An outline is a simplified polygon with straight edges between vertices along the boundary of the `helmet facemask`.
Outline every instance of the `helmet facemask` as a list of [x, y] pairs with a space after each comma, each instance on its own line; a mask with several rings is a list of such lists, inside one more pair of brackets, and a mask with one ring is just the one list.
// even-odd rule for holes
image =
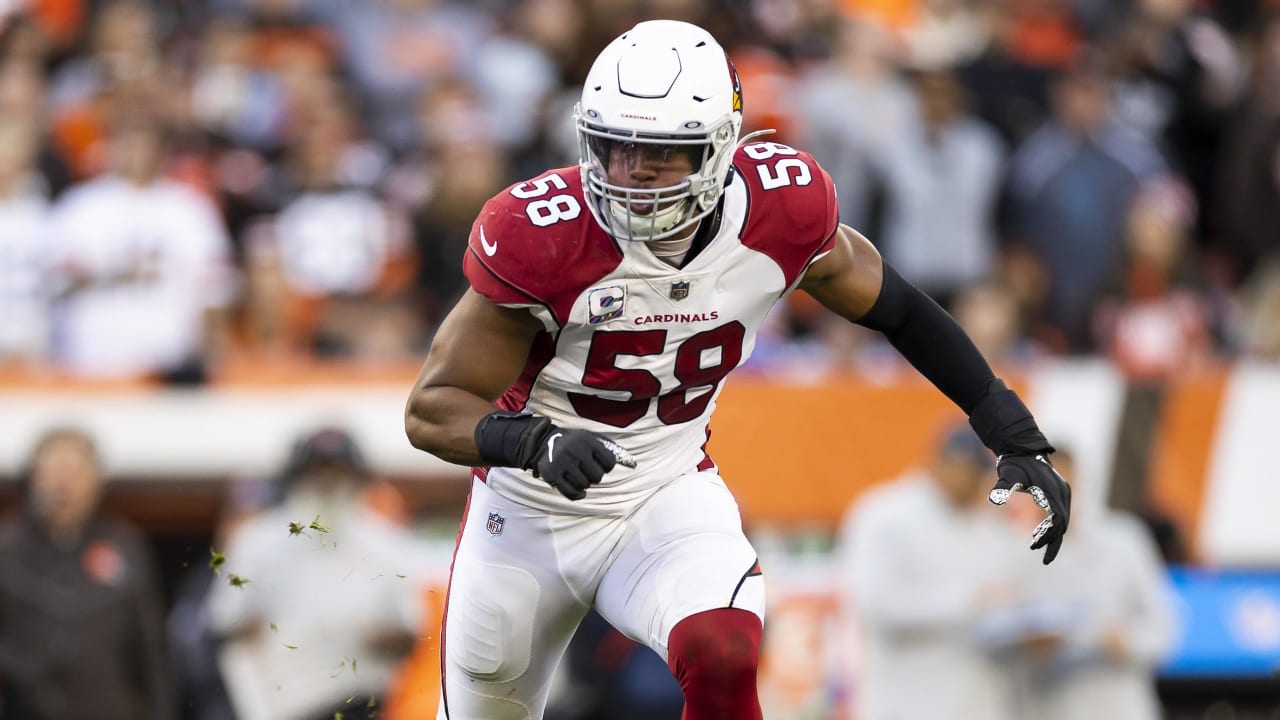
[[[741, 120], [739, 115], [729, 115], [713, 128], [705, 128], [700, 121], [685, 122], [680, 133], [649, 133], [607, 126], [600, 122], [598, 112], [578, 106], [574, 111], [580, 146], [580, 168], [587, 203], [598, 223], [618, 240], [645, 242], [666, 239], [682, 234], [712, 212], [720, 198], [729, 170]], [[692, 170], [678, 184], [659, 187], [631, 187], [610, 181], [610, 168], [618, 169], [614, 179], [624, 178], [634, 166], [655, 162], [661, 164], [678, 163], [685, 159]]]

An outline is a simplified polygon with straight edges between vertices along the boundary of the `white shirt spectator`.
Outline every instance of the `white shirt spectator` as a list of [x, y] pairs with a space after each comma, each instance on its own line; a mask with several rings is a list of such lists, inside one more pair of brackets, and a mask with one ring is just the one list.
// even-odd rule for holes
[[1162, 717], [1154, 680], [1157, 667], [1173, 644], [1172, 608], [1163, 568], [1151, 534], [1138, 520], [1124, 513], [1084, 508], [1073, 514], [1070, 533], [1057, 559], [1045, 568], [1036, 558], [1020, 557], [1028, 603], [1025, 611], [1058, 618], [1063, 643], [1054, 655], [1035, 662], [1019, 662], [1028, 672], [1021, 718], [1032, 720], [1157, 720]]
[[[351, 494], [322, 494], [305, 488], [293, 491], [280, 507], [247, 522], [233, 533], [225, 552], [225, 578], [213, 588], [207, 608], [214, 632], [234, 638], [227, 643], [220, 663], [238, 716], [246, 720], [309, 720], [352, 697], [383, 696], [401, 659], [382, 648], [388, 639], [416, 632], [421, 621], [415, 579], [418, 552], [410, 534], [373, 513]], [[307, 529], [293, 537], [290, 532], [290, 522], [308, 527], [313, 519], [326, 530]], [[250, 582], [237, 588], [228, 583], [230, 572]]]
[[357, 189], [331, 192], [309, 192], [289, 203], [277, 217], [275, 228], [285, 278], [293, 288], [307, 294], [320, 295], [336, 294], [357, 295], [373, 290], [394, 250], [390, 224], [385, 210], [373, 196]]
[[16, 358], [40, 361], [47, 350], [49, 338], [49, 289], [47, 277], [49, 220], [47, 203], [39, 193], [23, 192], [9, 197], [0, 197], [0, 319], [0, 361]]
[[53, 263], [67, 294], [55, 312], [55, 358], [73, 373], [89, 376], [124, 376], [173, 368], [201, 353], [206, 310], [227, 306], [233, 295], [234, 278], [230, 263], [230, 242], [214, 206], [191, 188], [163, 179], [141, 187], [115, 176], [105, 176], [71, 189], [54, 210]]
[[1013, 687], [1002, 670], [983, 649], [978, 638], [980, 625], [1000, 589], [1011, 587], [1010, 549], [1024, 547], [988, 509], [958, 510], [950, 505], [932, 479], [915, 475], [869, 493], [843, 522], [840, 547], [841, 578], [866, 642], [861, 675], [855, 683], [861, 719], [868, 720], [914, 720], [918, 718], [952, 718], [956, 720], [999, 720], [1012, 717]]
[[996, 251], [994, 212], [1002, 176], [1005, 151], [995, 131], [971, 117], [961, 117], [942, 127], [936, 142], [930, 142], [922, 129], [903, 133], [885, 148], [882, 161], [888, 196], [884, 229], [886, 258], [907, 278], [927, 291], [951, 292], [988, 277], [993, 268]]

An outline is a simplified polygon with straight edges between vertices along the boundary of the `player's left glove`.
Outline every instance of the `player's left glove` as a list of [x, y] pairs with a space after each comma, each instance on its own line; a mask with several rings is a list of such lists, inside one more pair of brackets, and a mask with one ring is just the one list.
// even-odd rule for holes
[[1031, 549], [1045, 548], [1043, 562], [1047, 565], [1057, 556], [1069, 523], [1071, 492], [1069, 484], [1052, 466], [1049, 456], [1054, 450], [1037, 426], [1032, 415], [1016, 394], [997, 378], [992, 380], [987, 393], [975, 406], [970, 415], [970, 424], [985, 444], [997, 454], [997, 482], [989, 494], [989, 501], [1002, 506], [1013, 492], [1027, 492], [1048, 515], [1035, 528]]

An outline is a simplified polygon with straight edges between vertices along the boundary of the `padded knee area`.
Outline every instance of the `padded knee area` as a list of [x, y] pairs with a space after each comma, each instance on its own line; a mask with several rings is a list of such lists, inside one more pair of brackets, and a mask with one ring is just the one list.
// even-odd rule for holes
[[[535, 716], [525, 704], [511, 700], [473, 691], [475, 683], [468, 681], [463, 683], [450, 682], [446, 695], [442, 695], [442, 700], [435, 720], [529, 720]], [[485, 686], [478, 689], [489, 689]]]
[[521, 569], [492, 565], [479, 565], [477, 577], [462, 579], [465, 586], [478, 579], [483, 582], [453, 594], [448, 611], [446, 640], [449, 658], [468, 678], [487, 683], [511, 682], [523, 676], [530, 666], [533, 640], [532, 619], [539, 600], [539, 588], [533, 576]]
[[670, 668], [684, 691], [686, 701], [685, 720], [759, 720], [761, 716], [756, 684], [762, 629], [761, 621], [754, 613], [736, 608], [720, 608], [692, 615], [680, 621], [671, 632], [668, 643], [668, 660]]

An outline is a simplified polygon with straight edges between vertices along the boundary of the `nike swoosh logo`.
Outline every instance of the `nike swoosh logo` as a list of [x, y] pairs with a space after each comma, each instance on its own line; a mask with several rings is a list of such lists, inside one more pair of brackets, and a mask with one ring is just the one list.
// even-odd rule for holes
[[555, 443], [558, 438], [562, 437], [563, 433], [556, 433], [550, 437], [547, 443], [548, 447], [548, 462], [553, 462], [554, 460], [553, 456]]
[[483, 226], [481, 224], [479, 232], [479, 240], [486, 255], [491, 257], [495, 255], [498, 249], [498, 245], [496, 241], [491, 244], [487, 241]]

